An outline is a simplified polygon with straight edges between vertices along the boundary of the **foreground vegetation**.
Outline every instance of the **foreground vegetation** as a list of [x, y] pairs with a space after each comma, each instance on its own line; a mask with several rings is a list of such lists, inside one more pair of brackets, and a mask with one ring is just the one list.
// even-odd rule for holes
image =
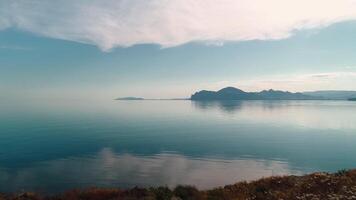
[[317, 200], [332, 199], [356, 199], [356, 170], [342, 170], [334, 174], [324, 173], [317, 173], [301, 176], [287, 176], [263, 178], [259, 180], [250, 182], [242, 182], [227, 186], [210, 190], [200, 191], [193, 187], [189, 186], [179, 186], [172, 190], [166, 187], [150, 188], [135, 188], [127, 190], [117, 189], [104, 189], [94, 188], [83, 190], [74, 190], [52, 196], [43, 196], [33, 193], [11, 194], [4, 194], [0, 195], [0, 200], [80, 200], [117, 200], [136, 200], [140, 199], [175, 200], [206, 200], [217, 200], [224, 199], [228, 200], [232, 199], [239, 200], [255, 199], [268, 200], [278, 200], [283, 199], [287, 200], [294, 199], [298, 200], [309, 199]]

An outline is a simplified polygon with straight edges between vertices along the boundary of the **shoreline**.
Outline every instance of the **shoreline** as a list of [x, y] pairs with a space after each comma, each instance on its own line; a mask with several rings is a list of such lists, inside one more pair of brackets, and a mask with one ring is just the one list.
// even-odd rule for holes
[[28, 192], [13, 194], [0, 193], [0, 200], [62, 200], [66, 199], [75, 200], [79, 199], [83, 200], [87, 199], [94, 200], [119, 199], [120, 200], [128, 199], [133, 200], [144, 199], [155, 200], [153, 199], [164, 200], [182, 200], [189, 199], [194, 200], [217, 199], [233, 199], [237, 200], [248, 199], [264, 199], [268, 200], [279, 199], [346, 199], [356, 199], [356, 169], [351, 170], [341, 170], [335, 173], [330, 173], [320, 172], [299, 176], [290, 175], [282, 176], [275, 176], [263, 178], [253, 181], [247, 182], [245, 181], [208, 190], [199, 190], [192, 186], [178, 186], [173, 189], [167, 187], [135, 188], [128, 189], [110, 188], [91, 188], [80, 190], [75, 189], [54, 195], [44, 195], [37, 193]]

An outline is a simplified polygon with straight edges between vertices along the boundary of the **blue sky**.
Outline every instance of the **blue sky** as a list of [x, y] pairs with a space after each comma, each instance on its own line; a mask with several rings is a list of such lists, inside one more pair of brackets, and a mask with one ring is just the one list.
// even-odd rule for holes
[[[234, 86], [249, 91], [257, 91], [269, 88], [294, 91], [325, 90], [356, 90], [356, 22], [352, 19], [332, 20], [326, 24], [314, 23], [304, 23], [303, 28], [293, 27], [281, 32], [279, 26], [274, 30], [267, 29], [259, 33], [250, 34], [250, 31], [230, 33], [223, 36], [214, 29], [222, 29], [223, 34], [226, 27], [215, 27], [210, 28], [215, 35], [207, 35], [190, 31], [179, 34], [157, 36], [157, 32], [128, 38], [124, 34], [131, 33], [119, 30], [108, 30], [99, 34], [83, 28], [74, 29], [70, 25], [64, 29], [56, 29], [64, 20], [68, 26], [65, 18], [58, 22], [55, 14], [46, 21], [40, 21], [34, 17], [31, 22], [21, 20], [21, 15], [3, 14], [0, 23], [0, 95], [4, 97], [67, 98], [114, 98], [118, 96], [142, 96], [152, 98], [187, 97], [196, 90], [205, 89], [215, 90], [227, 86]], [[127, 3], [122, 5], [130, 7], [135, 10], [133, 5]], [[120, 16], [116, 16], [110, 20], [120, 20]], [[26, 5], [15, 6], [14, 13], [19, 6], [26, 8]], [[145, 29], [134, 30], [135, 33]], [[0, 4], [9, 3], [3, 0]], [[97, 39], [104, 35], [104, 39]], [[34, 9], [37, 13], [44, 14]], [[168, 21], [174, 24], [174, 20]]]

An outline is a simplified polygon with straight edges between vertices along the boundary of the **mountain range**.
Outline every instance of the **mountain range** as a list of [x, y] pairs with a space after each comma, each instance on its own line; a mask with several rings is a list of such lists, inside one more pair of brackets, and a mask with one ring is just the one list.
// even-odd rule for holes
[[211, 91], [203, 90], [195, 93], [191, 96], [190, 100], [251, 100], [345, 100], [356, 97], [356, 91], [326, 91], [304, 92], [303, 93], [299, 92], [295, 93], [286, 91], [272, 90], [273, 89], [268, 90], [264, 90], [260, 92], [246, 92], [240, 89], [232, 87], [227, 87], [217, 91]]
[[356, 91], [342, 91], [332, 90], [318, 91], [300, 92], [292, 93], [294, 92], [275, 90], [271, 89], [258, 92], [246, 92], [240, 89], [232, 87], [227, 87], [217, 91], [213, 91], [203, 90], [196, 92], [189, 98], [181, 98], [159, 99], [147, 99], [140, 97], [126, 97], [116, 98], [116, 100], [192, 100], [196, 101], [207, 100], [351, 100], [355, 101], [356, 97]]

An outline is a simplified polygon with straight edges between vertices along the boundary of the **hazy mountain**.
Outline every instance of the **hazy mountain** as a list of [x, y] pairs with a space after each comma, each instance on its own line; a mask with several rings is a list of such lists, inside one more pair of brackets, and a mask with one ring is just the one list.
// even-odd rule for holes
[[307, 92], [303, 92], [303, 94], [316, 97], [322, 97], [326, 99], [337, 100], [346, 100], [352, 98], [356, 98], [356, 91], [336, 91], [331, 90], [327, 91], [317, 91]]
[[217, 91], [208, 91], [204, 90], [197, 92], [191, 96], [191, 100], [305, 100], [322, 99], [321, 97], [311, 96], [301, 93], [294, 93], [286, 91], [269, 90], [265, 90], [260, 92], [246, 92], [242, 90], [232, 87], [227, 87]]
[[279, 100], [304, 100], [319, 99], [323, 99], [320, 97], [316, 96], [312, 96], [297, 92], [298, 93], [291, 93], [293, 92], [275, 90], [269, 89], [271, 90], [264, 90], [258, 93], [255, 93], [264, 99]]
[[136, 97], [122, 97], [120, 98], [115, 99], [117, 100], [144, 100], [144, 98]]

